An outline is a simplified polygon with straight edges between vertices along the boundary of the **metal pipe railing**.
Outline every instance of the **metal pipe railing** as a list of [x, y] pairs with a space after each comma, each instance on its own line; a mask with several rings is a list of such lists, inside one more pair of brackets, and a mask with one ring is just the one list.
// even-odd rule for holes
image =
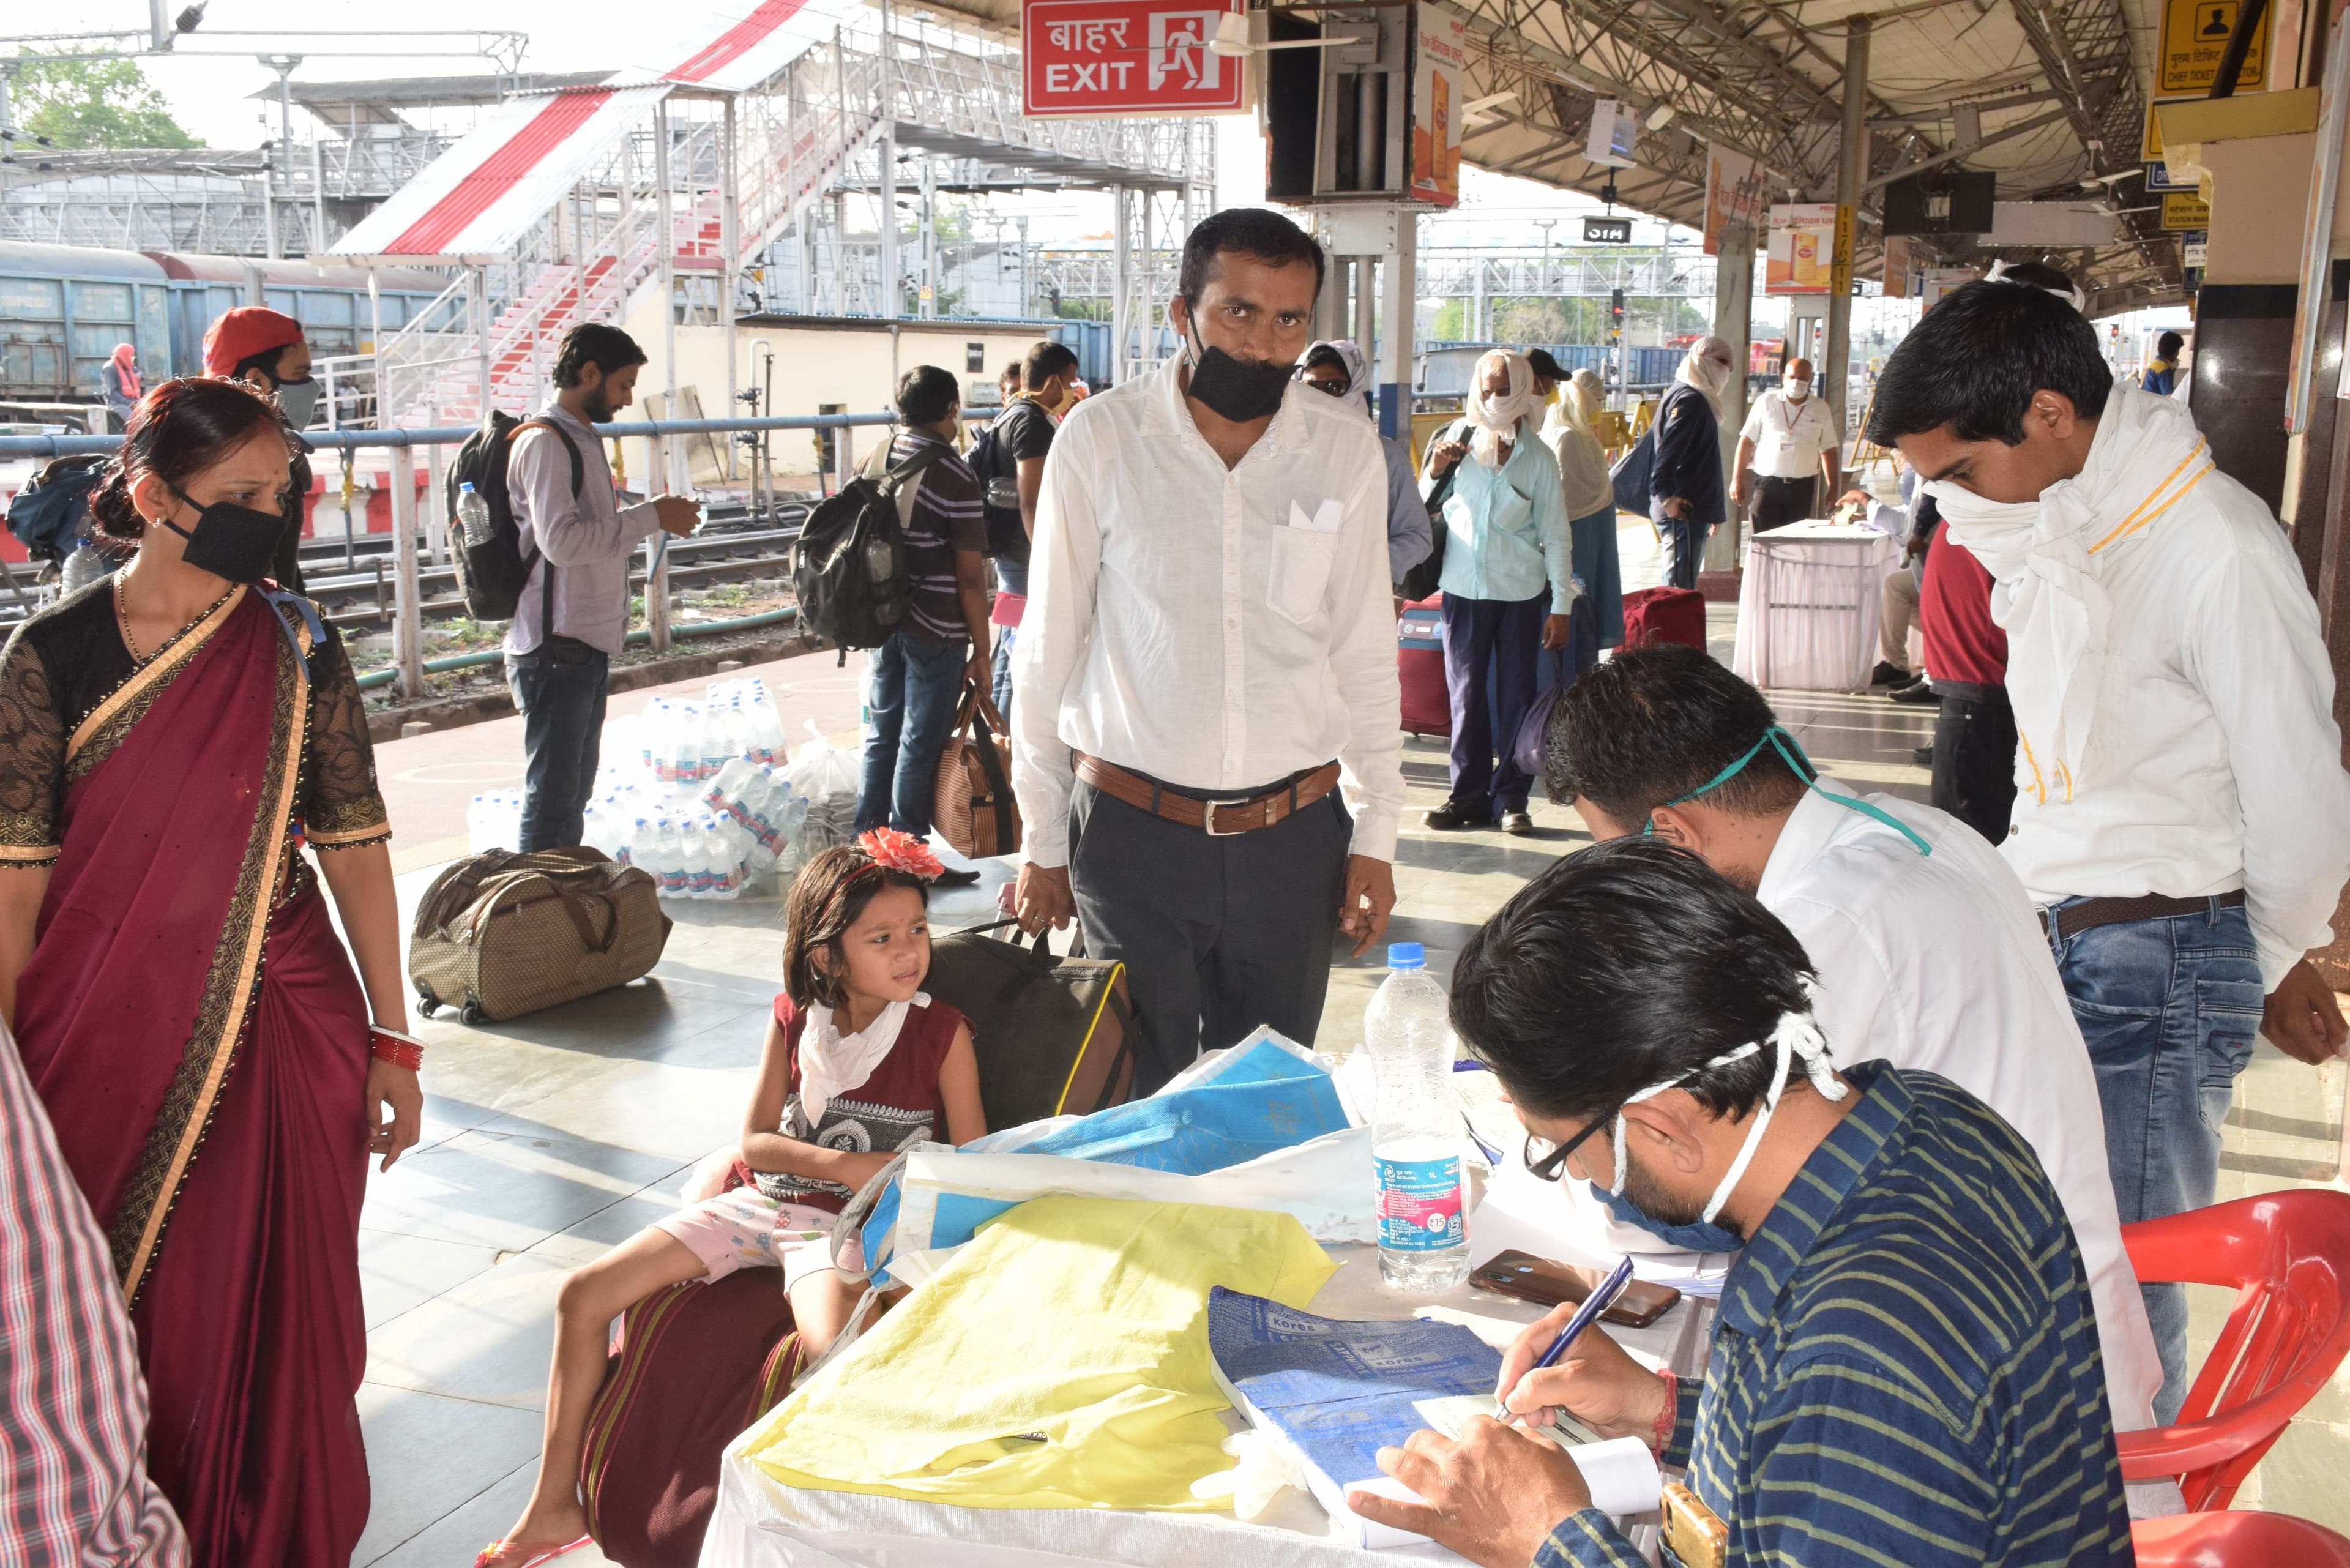
[[[897, 423], [894, 413], [877, 412], [862, 414], [750, 417], [722, 419], [615, 421], [596, 428], [598, 437], [656, 437], [764, 431], [841, 429]], [[410, 448], [459, 443], [476, 431], [475, 425], [406, 429], [307, 431], [301, 436], [312, 448], [321, 450]], [[0, 458], [49, 458], [109, 453], [120, 446], [122, 435], [45, 434], [0, 436]]]
[[[316, 450], [387, 450], [394, 454], [390, 462], [395, 550], [392, 617], [396, 668], [364, 678], [363, 687], [397, 683], [403, 698], [421, 698], [427, 673], [474, 663], [473, 656], [457, 656], [459, 662], [422, 659], [422, 598], [417, 535], [419, 502], [412, 449], [457, 445], [474, 432], [476, 426], [442, 426], [414, 429], [307, 431], [303, 438]], [[617, 421], [596, 427], [598, 437], [647, 437], [660, 443], [673, 436], [770, 431], [842, 431], [837, 454], [841, 482], [851, 476], [854, 427], [897, 424], [894, 414], [877, 413]], [[122, 436], [58, 435], [0, 436], [0, 458], [50, 458], [108, 453], [120, 448]], [[671, 630], [666, 624], [665, 575], [657, 536], [649, 559], [647, 594], [650, 630], [629, 633], [630, 641], [648, 640], [665, 649]], [[769, 624], [770, 617], [754, 617], [742, 625]], [[718, 624], [704, 623], [694, 633], [726, 628]], [[771, 612], [778, 621], [790, 612]]]

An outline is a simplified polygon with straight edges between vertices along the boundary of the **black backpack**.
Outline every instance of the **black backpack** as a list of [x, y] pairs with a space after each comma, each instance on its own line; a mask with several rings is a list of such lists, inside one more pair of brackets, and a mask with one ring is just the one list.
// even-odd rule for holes
[[[1024, 566], [1029, 561], [1030, 542], [1019, 508], [985, 504], [983, 507], [988, 555]], [[1017, 462], [1011, 462], [997, 440], [997, 428], [1003, 420], [1002, 415], [976, 438], [965, 460], [982, 483], [983, 495], [992, 490], [991, 481], [1009, 477], [1016, 483]]]
[[[561, 440], [570, 460], [572, 493], [576, 501], [584, 483], [584, 459], [570, 435], [548, 419], [519, 420], [494, 409], [460, 447], [445, 480], [446, 512], [453, 564], [469, 616], [479, 620], [509, 620], [515, 616], [521, 592], [539, 555], [523, 551], [506, 481], [513, 442], [525, 429], [548, 430]], [[479, 545], [467, 541], [458, 515], [458, 499], [465, 483], [471, 483], [488, 507], [492, 527], [490, 536]], [[552, 566], [543, 579], [542, 632], [552, 635]]]
[[101, 471], [111, 459], [106, 454], [59, 458], [50, 462], [10, 502], [5, 519], [8, 529], [35, 558], [61, 564], [82, 542], [89, 518], [88, 497], [102, 479]]
[[832, 641], [842, 650], [839, 662], [845, 663], [846, 650], [877, 649], [906, 623], [911, 603], [898, 500], [899, 492], [951, 449], [934, 441], [877, 480], [861, 472], [812, 510], [790, 555], [801, 628]]

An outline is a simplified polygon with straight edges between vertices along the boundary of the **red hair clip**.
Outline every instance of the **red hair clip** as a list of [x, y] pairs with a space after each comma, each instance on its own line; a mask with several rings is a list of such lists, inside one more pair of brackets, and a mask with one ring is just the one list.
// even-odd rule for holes
[[922, 841], [905, 832], [880, 826], [860, 835], [857, 840], [859, 849], [879, 865], [928, 880], [934, 879], [943, 873], [943, 865]]

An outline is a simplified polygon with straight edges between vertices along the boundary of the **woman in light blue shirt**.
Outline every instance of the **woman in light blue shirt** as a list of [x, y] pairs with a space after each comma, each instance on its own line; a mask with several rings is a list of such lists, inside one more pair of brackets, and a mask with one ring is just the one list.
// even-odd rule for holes
[[1535, 693], [1538, 650], [1566, 647], [1575, 587], [1572, 571], [1571, 528], [1556, 460], [1536, 433], [1542, 409], [1531, 368], [1523, 355], [1496, 350], [1481, 358], [1463, 424], [1451, 427], [1430, 446], [1426, 483], [1431, 508], [1447, 535], [1441, 586], [1451, 727], [1450, 798], [1425, 816], [1427, 826], [1443, 830], [1498, 824], [1507, 833], [1523, 836], [1533, 831], [1527, 806], [1532, 781], [1509, 756], [1513, 738]]

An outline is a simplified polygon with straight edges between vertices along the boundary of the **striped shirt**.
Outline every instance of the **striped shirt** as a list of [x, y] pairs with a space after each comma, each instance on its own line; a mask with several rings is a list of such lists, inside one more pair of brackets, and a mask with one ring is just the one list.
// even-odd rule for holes
[[[1859, 1100], [1813, 1153], [1731, 1269], [1704, 1380], [1684, 1381], [1665, 1462], [1688, 1465], [1690, 1487], [1730, 1528], [1729, 1568], [1950, 1568], [2122, 1565], [2135, 1561], [2095, 1321], [2083, 1266], [2059, 1201], [2025, 1143], [1981, 1103], [1943, 1077], [1875, 1062], [1844, 1069]], [[1535, 1568], [1636, 1564], [1641, 1560], [1604, 1515], [1587, 1509], [1558, 1523], [1534, 1559]]]
[[[961, 457], [950, 452], [920, 473], [910, 515], [900, 507], [910, 592], [911, 627], [917, 634], [940, 641], [967, 641], [971, 636], [958, 593], [955, 557], [958, 550], [985, 556], [986, 546], [983, 493], [979, 481]], [[900, 429], [889, 452], [891, 465], [901, 463], [926, 447], [941, 444], [934, 436]]]
[[86, 1568], [187, 1564], [190, 1551], [179, 1520], [143, 1469], [149, 1411], [137, 1349], [104, 1239], [58, 1151], [50, 1124], [26, 1077], [14, 1041], [0, 1027], [0, 1568]]

